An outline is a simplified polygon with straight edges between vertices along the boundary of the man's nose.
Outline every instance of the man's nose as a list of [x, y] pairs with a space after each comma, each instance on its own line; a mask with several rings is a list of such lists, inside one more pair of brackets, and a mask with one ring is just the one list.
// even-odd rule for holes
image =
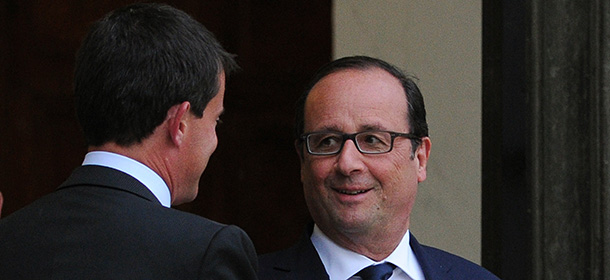
[[345, 142], [342, 149], [338, 155], [336, 166], [337, 170], [341, 173], [347, 176], [353, 173], [363, 171], [366, 167], [363, 161], [363, 154], [358, 150], [354, 141], [348, 139]]

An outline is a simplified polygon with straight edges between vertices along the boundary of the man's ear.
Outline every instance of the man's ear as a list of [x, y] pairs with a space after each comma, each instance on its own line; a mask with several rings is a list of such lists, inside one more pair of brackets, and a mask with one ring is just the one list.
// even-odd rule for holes
[[179, 147], [182, 143], [187, 129], [187, 121], [189, 116], [190, 106], [191, 108], [190, 102], [186, 101], [180, 104], [172, 106], [168, 111], [167, 119], [169, 132], [169, 136], [173, 144]]
[[430, 153], [431, 146], [431, 142], [429, 137], [423, 137], [419, 146], [416, 151], [416, 152], [415, 156], [418, 161], [418, 182], [422, 182], [426, 179], [427, 175], [427, 164]]
[[303, 168], [305, 163], [304, 160], [304, 151], [303, 153], [304, 148], [304, 146], [303, 148], [304, 143], [298, 140], [295, 140], [294, 142], [294, 146], [297, 153], [299, 157], [300, 161], [300, 167], [301, 165], [300, 172], [300, 178], [301, 182], [304, 182]]
[[1, 214], [3, 203], [3, 196], [1, 192], [0, 193], [0, 216], [1, 218]]
[[303, 159], [304, 161], [303, 147], [303, 143], [301, 141], [297, 140], [294, 141], [294, 146], [297, 153], [302, 163]]

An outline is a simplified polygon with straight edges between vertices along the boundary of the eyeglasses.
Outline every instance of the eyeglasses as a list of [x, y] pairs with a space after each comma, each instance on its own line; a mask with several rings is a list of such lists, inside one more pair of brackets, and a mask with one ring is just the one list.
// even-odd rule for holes
[[417, 136], [409, 133], [400, 133], [388, 131], [365, 131], [352, 134], [345, 134], [334, 132], [314, 132], [305, 134], [300, 137], [300, 141], [305, 141], [308, 153], [315, 155], [334, 155], [340, 153], [345, 143], [348, 139], [354, 142], [359, 152], [365, 154], [380, 154], [390, 152], [393, 148], [393, 142], [396, 137], [403, 137], [411, 139], [421, 139]]

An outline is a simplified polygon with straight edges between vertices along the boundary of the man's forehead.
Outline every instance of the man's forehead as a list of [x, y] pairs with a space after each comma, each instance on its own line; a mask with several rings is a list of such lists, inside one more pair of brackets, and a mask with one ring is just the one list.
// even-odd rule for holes
[[401, 85], [394, 77], [382, 70], [377, 70], [387, 73], [384, 77], [381, 72], [356, 70], [351, 72], [345, 71], [338, 72], [328, 76], [326, 80], [321, 80], [317, 87], [313, 88], [305, 104], [304, 112], [305, 126], [309, 130], [353, 131], [398, 129], [402, 130], [408, 129], [407, 116], [407, 100]]

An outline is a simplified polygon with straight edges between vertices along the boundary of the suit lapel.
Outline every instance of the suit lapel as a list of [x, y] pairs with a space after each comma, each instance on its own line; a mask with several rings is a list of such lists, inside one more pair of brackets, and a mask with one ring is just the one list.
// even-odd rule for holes
[[58, 190], [68, 188], [80, 186], [94, 186], [98, 187], [111, 188], [127, 192], [155, 203], [161, 204], [150, 190], [139, 181], [133, 177], [125, 173], [118, 170], [106, 167], [94, 165], [86, 165], [76, 168], [67, 180], [63, 184], [58, 187]]
[[[313, 229], [313, 224], [310, 224], [299, 242], [290, 248], [280, 252], [273, 257], [273, 270], [285, 273], [285, 279], [303, 280], [308, 279], [329, 279], [321, 260], [311, 241], [310, 237]], [[439, 262], [433, 255], [429, 253], [425, 246], [420, 245], [414, 236], [410, 234], [410, 245], [427, 280], [439, 280], [448, 279], [451, 268], [451, 264], [446, 262]]]
[[427, 252], [424, 246], [420, 245], [416, 239], [411, 233], [410, 238], [410, 245], [424, 274], [426, 280], [437, 280], [446, 279], [448, 274], [447, 274], [451, 268], [448, 264], [444, 264], [440, 263]]
[[274, 270], [283, 271], [287, 273], [286, 279], [303, 280], [307, 279], [328, 280], [329, 277], [317, 252], [311, 241], [310, 237], [313, 230], [313, 223], [311, 223], [303, 235], [300, 241], [292, 247], [283, 252], [284, 254], [276, 259], [277, 261], [274, 266]]
[[313, 279], [330, 279], [317, 252], [311, 241], [310, 237], [313, 230], [313, 224], [311, 224], [310, 228], [303, 236], [300, 243], [297, 245], [301, 245], [297, 249], [297, 259], [295, 265], [295, 271], [294, 269], [295, 276], [300, 276], [294, 279], [306, 279], [309, 274], [309, 278], [313, 275], [315, 278]]

